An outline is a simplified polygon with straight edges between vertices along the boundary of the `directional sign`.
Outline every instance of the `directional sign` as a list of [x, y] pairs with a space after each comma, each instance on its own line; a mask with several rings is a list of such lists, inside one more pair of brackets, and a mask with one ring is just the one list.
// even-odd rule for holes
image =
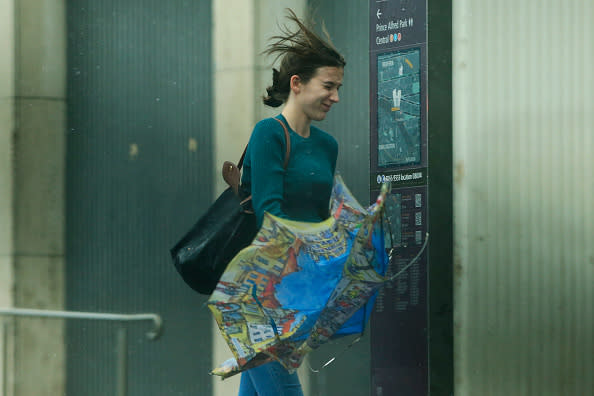
[[[371, 51], [383, 50], [387, 47], [401, 46], [418, 43], [422, 43], [426, 42], [426, 1], [410, 0], [388, 0], [379, 2], [371, 2], [370, 19], [370, 35], [371, 39], [370, 46]], [[394, 37], [400, 36], [399, 41], [394, 41]]]

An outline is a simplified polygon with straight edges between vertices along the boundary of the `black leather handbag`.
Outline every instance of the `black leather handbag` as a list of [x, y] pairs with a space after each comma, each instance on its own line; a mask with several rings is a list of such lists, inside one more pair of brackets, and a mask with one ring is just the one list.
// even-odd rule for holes
[[[253, 240], [258, 230], [249, 192], [242, 191], [240, 184], [241, 169], [247, 149], [247, 145], [237, 165], [227, 161], [223, 165], [223, 177], [230, 187], [224, 191], [190, 230], [170, 251], [175, 267], [187, 285], [199, 293], [208, 295], [212, 293], [228, 264], [238, 252], [250, 244]], [[290, 137], [286, 125], [281, 120], [274, 118], [283, 126], [286, 140], [286, 150], [283, 168], [287, 168], [290, 152]]]

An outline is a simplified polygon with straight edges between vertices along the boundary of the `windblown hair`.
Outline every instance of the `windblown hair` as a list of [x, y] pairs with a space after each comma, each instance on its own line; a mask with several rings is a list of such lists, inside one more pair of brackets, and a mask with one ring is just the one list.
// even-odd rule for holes
[[266, 89], [267, 95], [263, 97], [264, 104], [273, 107], [278, 107], [286, 101], [290, 92], [290, 80], [293, 75], [298, 75], [303, 82], [307, 83], [315, 74], [317, 69], [321, 67], [344, 67], [346, 63], [343, 57], [332, 45], [329, 35], [324, 28], [323, 31], [326, 41], [313, 31], [313, 25], [311, 21], [307, 23], [300, 20], [292, 10], [288, 9], [288, 19], [296, 24], [298, 29], [294, 31], [290, 30], [286, 25], [281, 27], [281, 34], [271, 38], [271, 43], [263, 53], [276, 56], [275, 61], [281, 58], [279, 70], [273, 67], [273, 84]]

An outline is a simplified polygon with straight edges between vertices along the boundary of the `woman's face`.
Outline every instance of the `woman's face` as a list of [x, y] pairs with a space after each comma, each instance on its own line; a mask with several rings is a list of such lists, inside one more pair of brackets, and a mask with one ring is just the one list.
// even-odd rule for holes
[[342, 85], [344, 71], [342, 67], [319, 67], [314, 75], [307, 83], [297, 82], [297, 89], [295, 92], [295, 97], [302, 110], [310, 120], [319, 121], [323, 120], [333, 104], [337, 103], [339, 100], [338, 90]]

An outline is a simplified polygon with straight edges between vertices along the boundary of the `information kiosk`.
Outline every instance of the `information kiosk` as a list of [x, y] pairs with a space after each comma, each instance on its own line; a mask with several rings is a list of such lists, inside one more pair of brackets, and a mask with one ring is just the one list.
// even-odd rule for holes
[[[371, 360], [372, 396], [405, 395], [428, 395], [430, 391], [431, 358], [430, 323], [432, 311], [430, 295], [432, 284], [429, 274], [433, 265], [451, 266], [450, 259], [442, 261], [432, 257], [434, 230], [431, 226], [430, 190], [430, 160], [431, 154], [428, 127], [428, 100], [429, 78], [427, 37], [428, 33], [427, 2], [423, 0], [370, 0], [369, 26], [370, 48], [370, 198], [376, 197], [382, 182], [391, 181], [392, 188], [386, 207], [386, 220], [392, 233], [386, 233], [386, 246], [394, 249], [388, 273], [395, 274], [414, 258], [421, 248], [429, 230], [431, 234], [428, 246], [415, 264], [382, 289], [379, 293], [370, 325], [371, 337]], [[451, 291], [445, 293], [447, 318], [441, 325], [451, 324]], [[451, 358], [442, 354], [440, 365], [451, 365]], [[437, 235], [438, 246], [442, 244], [441, 235]], [[442, 280], [451, 284], [451, 277]], [[444, 299], [444, 295], [437, 294], [438, 299]], [[445, 215], [451, 219], [451, 211]]]

